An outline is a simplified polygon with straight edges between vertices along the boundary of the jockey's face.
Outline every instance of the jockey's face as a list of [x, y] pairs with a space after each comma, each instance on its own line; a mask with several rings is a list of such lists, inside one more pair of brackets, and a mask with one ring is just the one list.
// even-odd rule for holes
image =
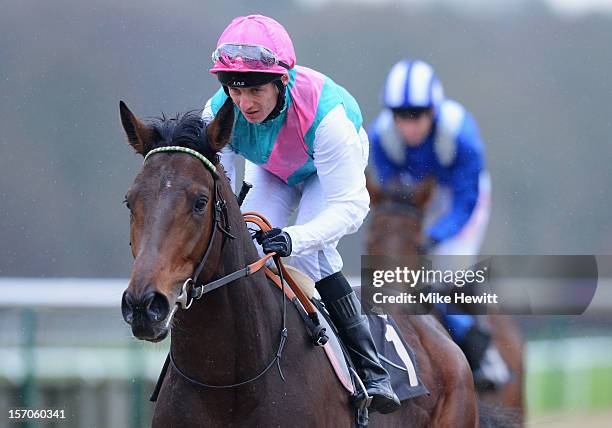
[[415, 147], [423, 143], [431, 130], [433, 121], [432, 116], [432, 111], [429, 110], [417, 116], [404, 116], [394, 115], [394, 123], [400, 134], [408, 146]]
[[[234, 103], [240, 110], [248, 122], [255, 124], [263, 122], [273, 110], [276, 105], [278, 97], [278, 87], [272, 82], [263, 85], [245, 88], [229, 87], [229, 95]], [[286, 87], [288, 80], [288, 75], [283, 75], [281, 80]]]

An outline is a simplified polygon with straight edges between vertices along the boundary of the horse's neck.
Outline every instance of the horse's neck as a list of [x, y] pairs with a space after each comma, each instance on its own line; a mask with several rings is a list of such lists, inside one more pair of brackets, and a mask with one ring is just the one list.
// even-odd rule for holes
[[[274, 354], [278, 342], [280, 327], [280, 306], [264, 276], [262, 272], [230, 283], [204, 296], [199, 301], [195, 301], [190, 309], [176, 314], [172, 332], [172, 350], [181, 368], [205, 382], [223, 384], [232, 383], [254, 373], [256, 369], [261, 367], [263, 359], [267, 359]], [[257, 259], [257, 254], [236, 203], [231, 192], [225, 199], [228, 205], [230, 230], [236, 239], [227, 238], [222, 250], [221, 257], [213, 278], [217, 278], [231, 273], [243, 268]]]

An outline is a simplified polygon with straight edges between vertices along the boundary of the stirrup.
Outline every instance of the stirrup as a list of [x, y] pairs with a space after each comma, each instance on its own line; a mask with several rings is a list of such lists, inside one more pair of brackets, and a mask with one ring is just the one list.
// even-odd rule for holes
[[351, 399], [352, 404], [359, 409], [367, 409], [371, 405], [373, 397], [368, 394], [367, 389], [361, 379], [357, 373], [353, 368], [349, 366], [350, 371], [357, 383], [356, 387], [358, 387]]

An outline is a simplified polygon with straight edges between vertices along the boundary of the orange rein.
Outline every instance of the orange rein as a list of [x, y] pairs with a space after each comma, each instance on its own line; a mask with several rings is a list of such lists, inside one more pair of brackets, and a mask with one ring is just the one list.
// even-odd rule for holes
[[[279, 258], [279, 267], [281, 270], [283, 277], [308, 314], [317, 314], [316, 310], [314, 306], [285, 268]], [[256, 212], [247, 212], [242, 214], [246, 223], [251, 223], [256, 225], [264, 232], [271, 230], [272, 227], [269, 221], [263, 216]], [[269, 259], [277, 253], [271, 253], [266, 255], [262, 258], [249, 266], [254, 272], [260, 269]], [[266, 268], [265, 271], [266, 275], [280, 288], [282, 288], [282, 284], [280, 282], [279, 276], [273, 273], [270, 269]]]

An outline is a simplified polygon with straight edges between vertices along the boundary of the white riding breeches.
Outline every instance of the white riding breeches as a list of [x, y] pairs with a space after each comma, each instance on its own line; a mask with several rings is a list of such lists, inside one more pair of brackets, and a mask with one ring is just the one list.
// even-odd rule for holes
[[[297, 213], [295, 225], [305, 224], [317, 216], [326, 206], [325, 197], [318, 176], [313, 175], [303, 182], [291, 187], [269, 172], [249, 161], [245, 161], [245, 180], [253, 185], [252, 189], [247, 195], [241, 208], [243, 212], [254, 211], [260, 213], [269, 220], [273, 227], [282, 228], [288, 226], [290, 218], [297, 208]], [[286, 263], [305, 273], [316, 282], [342, 269], [343, 263], [341, 257], [336, 248], [337, 241], [319, 250], [302, 255], [292, 255]], [[263, 255], [261, 248], [259, 245], [257, 250]]]

